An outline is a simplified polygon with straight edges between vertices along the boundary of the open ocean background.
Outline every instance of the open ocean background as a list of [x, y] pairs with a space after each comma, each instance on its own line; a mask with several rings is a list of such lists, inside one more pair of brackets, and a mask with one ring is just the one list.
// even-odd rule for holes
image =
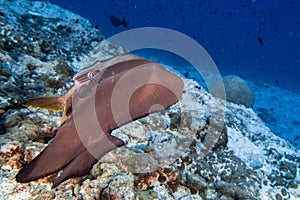
[[[50, 0], [50, 2], [76, 13], [90, 20], [94, 26], [98, 26], [106, 38], [123, 31], [134, 28], [151, 26], [169, 28], [183, 33], [191, 37], [201, 44], [211, 56], [217, 65], [222, 75], [237, 75], [247, 80], [251, 80], [257, 83], [266, 83], [277, 86], [284, 89], [300, 93], [300, 85], [299, 81], [300, 69], [300, 1], [294, 0], [240, 0], [196, 1], [192, 0], [184, 1], [177, 0], [171, 1], [155, 1], [151, 0], [147, 1], [135, 0], [120, 1], [78, 0]], [[164, 52], [159, 52], [155, 51], [158, 60], [174, 65], [186, 67], [187, 64], [173, 56]], [[115, 27], [110, 23], [109, 15], [113, 15], [120, 19], [125, 18], [129, 23], [128, 27], [124, 28], [123, 26]], [[144, 56], [150, 55], [153, 58], [153, 52], [145, 51]]]

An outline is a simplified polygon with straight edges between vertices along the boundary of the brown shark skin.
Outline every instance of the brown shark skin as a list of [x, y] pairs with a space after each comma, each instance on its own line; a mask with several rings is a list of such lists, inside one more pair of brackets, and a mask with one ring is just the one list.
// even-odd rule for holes
[[[85, 69], [74, 78], [78, 83], [65, 95], [64, 111], [62, 119], [62, 123], [57, 134], [53, 140], [38, 156], [24, 166], [15, 177], [17, 181], [23, 183], [33, 181], [57, 172], [63, 170], [62, 174], [53, 181], [53, 187], [56, 187], [64, 181], [70, 178], [79, 177], [88, 174], [93, 166], [103, 155], [116, 148], [124, 145], [124, 142], [118, 138], [110, 135], [111, 131], [125, 124], [155, 112], [161, 111], [176, 103], [179, 99], [183, 90], [183, 81], [176, 75], [166, 70], [158, 64], [151, 61], [140, 58], [131, 54], [125, 54], [101, 62], [97, 62], [90, 67]], [[126, 75], [133, 69], [142, 71], [141, 72], [148, 69], [149, 73], [141, 73], [147, 83], [134, 90], [129, 101], [129, 109], [130, 117], [127, 116], [122, 107], [115, 110], [112, 109], [112, 97], [114, 88], [119, 81], [124, 79], [128, 84], [117, 85], [124, 94], [129, 93], [131, 88], [132, 77]], [[96, 125], [89, 120], [90, 113], [86, 105], [89, 98], [95, 100], [95, 107], [96, 119], [102, 129], [95, 133]], [[76, 92], [85, 87], [90, 87], [95, 89], [95, 96], [88, 96], [85, 100], [77, 99]], [[97, 70], [97, 75], [93, 77], [99, 81], [99, 84], [92, 83], [89, 79], [86, 79], [87, 73]], [[84, 127], [85, 133], [82, 139], [82, 133], [78, 133], [78, 125]], [[157, 84], [157, 81], [163, 81], [164, 85]], [[161, 106], [151, 108], [157, 104]], [[79, 122], [76, 118], [81, 119]]]

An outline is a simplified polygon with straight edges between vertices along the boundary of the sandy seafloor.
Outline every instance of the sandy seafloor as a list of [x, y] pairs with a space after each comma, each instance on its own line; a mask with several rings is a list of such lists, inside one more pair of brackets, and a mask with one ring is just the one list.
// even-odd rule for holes
[[[103, 59], [124, 52], [122, 48], [116, 47], [101, 39], [101, 34], [91, 26], [87, 20], [50, 4], [27, 1], [0, 1], [7, 9], [1, 11], [2, 43], [1, 58], [1, 117], [7, 127], [6, 132], [0, 136], [0, 199], [277, 199], [300, 199], [300, 163], [300, 129], [300, 95], [266, 84], [249, 83], [255, 94], [254, 110], [217, 99], [208, 94], [194, 81], [185, 79], [185, 91], [181, 101], [163, 113], [153, 115], [120, 128], [115, 134], [127, 142], [127, 146], [111, 153], [95, 165], [90, 175], [80, 178], [68, 180], [57, 188], [51, 189], [52, 176], [28, 183], [21, 184], [14, 181], [14, 177], [25, 161], [29, 161], [47, 145], [50, 136], [42, 135], [49, 130], [49, 124], [55, 128], [59, 127], [60, 113], [31, 109], [21, 109], [16, 106], [18, 102], [11, 103], [11, 97], [21, 96], [19, 78], [24, 76], [25, 90], [30, 97], [45, 95], [62, 95], [71, 87], [72, 82], [69, 71], [69, 66], [75, 71], [97, 59]], [[168, 166], [164, 165], [161, 169], [155, 170], [151, 173], [136, 174], [123, 170], [136, 161], [143, 167], [143, 161], [132, 157], [132, 147], [142, 150], [147, 138], [141, 133], [162, 134], [172, 143], [174, 138], [184, 139], [179, 130], [184, 130], [191, 134], [192, 145], [182, 147], [182, 149], [170, 148], [163, 152], [162, 158], [170, 151], [179, 157]], [[205, 139], [205, 131], [223, 135], [216, 145], [207, 155], [201, 140]], [[225, 130], [221, 130], [206, 123], [208, 119], [218, 124], [218, 118], [210, 119], [213, 114], [226, 110]], [[176, 113], [180, 113], [185, 120], [178, 129]], [[164, 143], [160, 141], [152, 147], [158, 151]], [[183, 113], [184, 108], [198, 110], [194, 113]], [[58, 53], [60, 59], [66, 59], [66, 63], [56, 62]], [[88, 41], [86, 46], [76, 42], [83, 38], [81, 42]], [[171, 132], [174, 136], [168, 139]], [[145, 161], [152, 160], [148, 157]], [[52, 18], [56, 14], [57, 18]]]
[[277, 135], [290, 141], [296, 148], [300, 149], [300, 95], [291, 91], [283, 90], [278, 87], [273, 86], [266, 84], [262, 85], [252, 85], [255, 92], [256, 101], [255, 102], [254, 109], [256, 113], [260, 115], [262, 119], [271, 130]]

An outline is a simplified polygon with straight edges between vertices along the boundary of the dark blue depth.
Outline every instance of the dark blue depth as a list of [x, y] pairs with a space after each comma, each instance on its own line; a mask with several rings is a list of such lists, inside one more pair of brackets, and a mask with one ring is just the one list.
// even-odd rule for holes
[[[267, 83], [300, 93], [300, 84], [298, 80], [300, 75], [300, 1], [294, 0], [235, 0], [199, 1], [193, 0], [183, 1], [179, 0], [169, 1], [157, 1], [151, 0], [147, 1], [137, 0], [126, 1], [106, 0], [51, 0], [50, 2], [57, 4], [89, 19], [94, 26], [98, 26], [103, 32], [104, 36], [107, 37], [125, 30], [140, 27], [150, 26], [170, 28], [186, 34], [199, 42], [208, 52], [212, 57], [223, 75], [233, 74], [241, 77], [247, 79], [262, 83]], [[125, 18], [129, 23], [127, 28], [121, 25], [117, 27], [113, 26], [110, 21], [109, 15], [113, 15], [121, 20]]]

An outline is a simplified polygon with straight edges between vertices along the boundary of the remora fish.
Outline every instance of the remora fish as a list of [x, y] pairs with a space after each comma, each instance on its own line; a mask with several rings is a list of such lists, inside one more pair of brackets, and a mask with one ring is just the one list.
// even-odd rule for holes
[[79, 177], [88, 174], [92, 167], [103, 155], [112, 150], [125, 144], [121, 139], [110, 135], [111, 131], [125, 124], [155, 112], [161, 111], [176, 103], [182, 95], [183, 87], [183, 81], [176, 75], [168, 71], [157, 63], [138, 57], [132, 54], [125, 54], [103, 61], [99, 61], [90, 67], [86, 68], [74, 77], [75, 85], [64, 97], [52, 97], [52, 99], [32, 99], [26, 105], [36, 105], [40, 107], [57, 108], [60, 106], [64, 107], [61, 126], [52, 142], [36, 157], [30, 162], [25, 164], [15, 177], [17, 182], [30, 182], [57, 172], [63, 170], [60, 176], [56, 177], [53, 182], [53, 187], [56, 187], [64, 181], [70, 178]]

